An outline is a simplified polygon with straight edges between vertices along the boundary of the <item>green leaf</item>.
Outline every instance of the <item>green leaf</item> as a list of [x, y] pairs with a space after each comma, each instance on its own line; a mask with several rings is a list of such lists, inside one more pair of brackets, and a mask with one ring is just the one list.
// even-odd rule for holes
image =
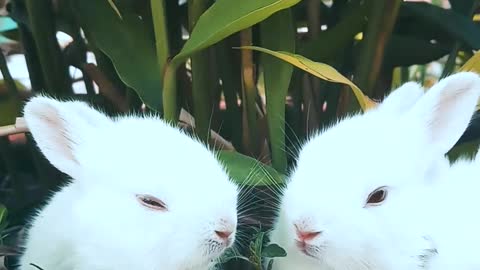
[[114, 0], [108, 0], [109, 3], [111, 7], [117, 14], [120, 19], [124, 19], [123, 18], [117, 6], [115, 5]]
[[233, 249], [227, 249], [221, 257], [220, 256], [219, 263], [223, 263], [222, 264], [234, 259], [239, 259], [244, 260], [250, 262], [248, 258], [237, 254]]
[[279, 173], [269, 166], [263, 164], [252, 158], [233, 151], [219, 151], [218, 156], [221, 161], [226, 167], [229, 174], [233, 181], [240, 185], [255, 186], [274, 185], [283, 184], [286, 177]]
[[267, 270], [272, 270], [273, 269], [273, 265], [274, 261], [272, 258], [268, 263], [267, 268]]
[[[4, 80], [0, 80], [0, 93], [7, 93], [5, 94], [0, 94], [0, 126], [10, 125], [14, 124], [16, 119], [21, 113], [22, 107], [21, 101], [14, 95], [8, 94], [8, 90], [6, 89], [7, 85]], [[26, 87], [18, 81], [14, 80], [16, 86], [18, 91], [27, 91]]]
[[403, 13], [411, 14], [422, 24], [429, 24], [433, 27], [443, 30], [447, 34], [455, 39], [463, 42], [474, 49], [480, 49], [480, 29], [474, 23], [472, 19], [459, 13], [426, 3], [414, 2], [403, 2], [401, 8]]
[[279, 51], [274, 51], [267, 49], [259, 47], [253, 46], [244, 46], [240, 49], [249, 49], [258, 51], [266, 53], [272, 55], [285, 61], [317, 77], [326, 81], [340, 83], [345, 84], [350, 86], [354, 93], [361, 107], [364, 111], [377, 105], [374, 102], [365, 95], [363, 93], [356, 85], [345, 77], [335, 69], [328, 65], [323, 63], [315, 62], [300, 55], [287, 52]]
[[[292, 74], [293, 67], [287, 63], [267, 54], [262, 54], [261, 62], [264, 74], [264, 82], [266, 94], [266, 102], [268, 133], [269, 134], [272, 154], [272, 166], [281, 173], [285, 173], [287, 168], [287, 158], [285, 148], [285, 102]], [[262, 46], [277, 50], [291, 52], [295, 52], [295, 38], [296, 32], [294, 28], [293, 21], [290, 9], [285, 9], [271, 16], [260, 24], [261, 38]], [[282, 29], [282, 35], [278, 35], [277, 29]]]
[[428, 41], [408, 36], [392, 35], [385, 49], [384, 58], [384, 65], [392, 67], [417, 65], [430, 63], [448, 54], [451, 49], [449, 46], [445, 46], [441, 44], [434, 44]]
[[[0, 204], [0, 227], [2, 227], [5, 223], [6, 225], [6, 220], [8, 212], [6, 207], [4, 205]], [[0, 233], [1, 235], [1, 230]]]
[[451, 149], [447, 154], [447, 156], [451, 162], [455, 161], [460, 158], [464, 158], [471, 159], [475, 157], [478, 151], [480, 144], [480, 139], [479, 139], [458, 145]]
[[473, 4], [476, 0], [449, 0], [452, 10], [453, 10], [460, 13], [465, 15], [469, 14], [472, 8]]
[[271, 244], [262, 248], [262, 257], [272, 258], [279, 257], [286, 257], [287, 255], [286, 251], [283, 248], [276, 244]]
[[128, 10], [122, 10], [122, 18], [121, 20], [106, 0], [95, 1], [71, 0], [75, 11], [81, 24], [91, 42], [107, 55], [112, 61], [119, 76], [124, 83], [136, 91], [144, 103], [151, 108], [158, 111], [162, 111], [162, 74], [157, 61], [155, 45], [155, 39], [144, 21], [139, 18], [139, 16]]
[[199, 19], [188, 40], [181, 51], [172, 61], [173, 62], [186, 60], [191, 54], [214, 44], [230, 35], [264, 20], [273, 14], [279, 11], [290, 7], [301, 1], [299, 0], [243, 0], [240, 2], [233, 2], [230, 0], [217, 0]]

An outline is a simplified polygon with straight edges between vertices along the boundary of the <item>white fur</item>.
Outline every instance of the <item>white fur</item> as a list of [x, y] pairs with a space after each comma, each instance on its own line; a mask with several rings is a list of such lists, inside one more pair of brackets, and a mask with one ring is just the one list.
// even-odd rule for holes
[[[288, 257], [275, 259], [274, 270], [289, 270], [293, 269], [350, 270], [373, 269], [377, 270], [454, 269], [455, 262], [466, 270], [479, 269], [480, 263], [477, 259], [476, 248], [480, 239], [478, 232], [480, 221], [477, 216], [479, 201], [476, 194], [480, 188], [469, 189], [466, 199], [462, 194], [462, 186], [477, 187], [474, 176], [478, 174], [478, 169], [464, 170], [454, 179], [447, 179], [455, 169], [450, 169], [444, 155], [457, 141], [468, 125], [480, 94], [480, 78], [474, 73], [460, 73], [442, 80], [423, 95], [408, 98], [408, 93], [418, 93], [418, 86], [412, 85], [402, 87], [391, 94], [377, 109], [347, 118], [310, 139], [301, 150], [296, 168], [291, 175], [281, 203], [279, 216], [270, 239], [286, 249]], [[321, 235], [311, 240], [313, 257], [306, 256], [295, 245], [296, 236], [294, 225], [301, 226], [307, 231], [322, 231]], [[368, 196], [372, 191], [381, 186], [387, 186], [388, 194], [382, 205], [364, 207]]]
[[[61, 102], [45, 97], [35, 97], [25, 106], [25, 119], [38, 146], [50, 162], [60, 170], [72, 176], [72, 181], [53, 195], [45, 207], [33, 218], [26, 241], [24, 254], [21, 258], [20, 270], [37, 269], [28, 264], [33, 263], [47, 270], [137, 269], [144, 270], [167, 270], [207, 269], [226, 247], [223, 243], [215, 250], [213, 242], [219, 240], [214, 230], [235, 230], [237, 222], [237, 187], [230, 181], [224, 169], [213, 154], [203, 145], [157, 118], [132, 116], [111, 119], [81, 102]], [[154, 211], [143, 206], [136, 200], [136, 194], [146, 194], [154, 196], [166, 203], [168, 211]], [[233, 232], [230, 240], [236, 238]]]

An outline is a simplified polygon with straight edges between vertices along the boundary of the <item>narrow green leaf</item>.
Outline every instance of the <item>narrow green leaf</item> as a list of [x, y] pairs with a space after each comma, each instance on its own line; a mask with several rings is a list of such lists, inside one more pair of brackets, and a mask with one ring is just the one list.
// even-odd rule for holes
[[124, 19], [123, 18], [117, 6], [115, 5], [114, 0], [108, 0], [109, 3], [111, 7], [117, 14], [120, 19]]
[[123, 20], [119, 18], [107, 1], [95, 1], [71, 0], [79, 21], [93, 43], [111, 59], [119, 76], [125, 84], [135, 90], [146, 105], [153, 109], [160, 111], [162, 110], [162, 80], [160, 67], [157, 61], [154, 37], [145, 24], [146, 22], [141, 19], [135, 14], [128, 10], [123, 10]]
[[263, 164], [252, 158], [233, 151], [220, 151], [218, 154], [219, 159], [226, 167], [232, 180], [240, 185], [253, 186], [276, 185], [284, 183], [285, 176], [279, 173], [269, 166]]
[[244, 46], [239, 49], [249, 49], [258, 51], [266, 53], [272, 55], [285, 61], [317, 77], [326, 81], [340, 83], [345, 84], [350, 86], [354, 93], [361, 107], [364, 111], [377, 105], [374, 102], [365, 95], [363, 93], [355, 84], [345, 77], [334, 68], [326, 64], [312, 61], [300, 55], [281, 51], [274, 51], [267, 49], [259, 47], [253, 46]]
[[2, 223], [6, 222], [6, 218], [8, 213], [7, 208], [2, 204], [0, 204], [0, 224], [4, 224]]
[[242, 2], [235, 3], [230, 0], [217, 0], [199, 19], [191, 34], [190, 38], [186, 43], [181, 51], [174, 59], [177, 60], [184, 60], [193, 53], [216, 43], [226, 37], [230, 35], [264, 20], [276, 12], [290, 7], [301, 1], [299, 0], [242, 0]]
[[276, 244], [270, 244], [267, 246], [263, 247], [262, 252], [262, 257], [270, 258], [281, 257], [286, 257], [287, 255], [286, 251], [283, 248]]
[[[287, 168], [287, 160], [285, 148], [285, 102], [292, 74], [293, 66], [267, 54], [262, 54], [261, 63], [263, 67], [266, 96], [267, 123], [268, 127], [272, 154], [272, 166], [281, 173], [285, 173]], [[295, 36], [296, 32], [294, 28], [293, 21], [290, 9], [285, 9], [271, 16], [260, 24], [261, 38], [261, 42], [263, 47], [271, 48], [272, 50], [285, 51], [293, 53], [295, 50]], [[281, 29], [283, 35], [278, 35], [277, 29]]]

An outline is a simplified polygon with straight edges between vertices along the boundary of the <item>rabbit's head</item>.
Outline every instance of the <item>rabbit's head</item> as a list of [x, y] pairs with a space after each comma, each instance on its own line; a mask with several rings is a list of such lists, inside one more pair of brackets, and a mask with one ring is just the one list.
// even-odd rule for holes
[[406, 84], [395, 91], [376, 108], [365, 113], [346, 118], [330, 128], [311, 138], [301, 150], [296, 167], [292, 173], [282, 200], [280, 213], [272, 238], [287, 249], [288, 257], [283, 261], [294, 260], [298, 263], [316, 268], [323, 266], [327, 269], [415, 269], [428, 261], [435, 253], [434, 243], [429, 237], [426, 207], [421, 204], [428, 199], [426, 194], [437, 173], [436, 169], [444, 168], [445, 162], [444, 154], [454, 145], [468, 126], [480, 93], [480, 78], [474, 73], [459, 73], [442, 80], [425, 93], [418, 85]]
[[210, 151], [200, 143], [155, 117], [130, 116], [113, 119], [81, 102], [75, 101], [62, 102], [46, 97], [35, 97], [25, 106], [25, 120], [40, 150], [54, 166], [71, 177], [75, 196], [71, 198], [71, 207], [66, 208], [71, 213], [74, 231], [80, 234], [72, 236], [80, 251], [100, 261], [106, 257], [119, 258], [128, 256], [151, 269], [194, 269], [207, 264], [219, 257], [226, 248], [230, 247], [235, 238], [237, 219], [237, 188], [230, 180], [224, 168]]

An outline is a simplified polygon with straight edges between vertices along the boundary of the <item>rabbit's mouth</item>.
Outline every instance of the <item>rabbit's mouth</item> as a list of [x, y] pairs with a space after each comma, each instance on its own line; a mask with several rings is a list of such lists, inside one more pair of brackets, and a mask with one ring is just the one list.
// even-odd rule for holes
[[305, 243], [305, 242], [300, 241], [296, 241], [296, 245], [299, 250], [304, 254], [308, 256], [313, 258], [318, 259], [319, 251], [320, 250], [317, 246]]

